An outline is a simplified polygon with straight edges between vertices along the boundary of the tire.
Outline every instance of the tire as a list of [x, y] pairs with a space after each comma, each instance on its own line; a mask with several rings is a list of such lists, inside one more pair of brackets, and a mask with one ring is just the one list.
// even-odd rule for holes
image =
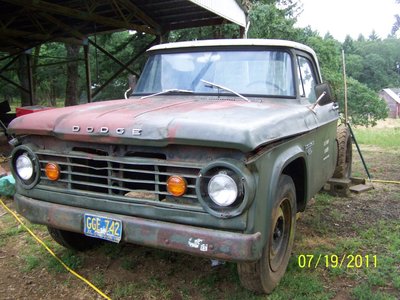
[[351, 174], [352, 160], [352, 141], [350, 132], [348, 127], [341, 123], [337, 130], [337, 137], [336, 139], [338, 147], [338, 151], [337, 162], [336, 167], [334, 171], [333, 178], [350, 178]]
[[67, 248], [79, 251], [83, 251], [88, 250], [104, 242], [102, 240], [86, 236], [82, 234], [63, 230], [47, 226], [48, 231], [50, 235], [53, 239], [55, 241], [59, 244]]
[[292, 178], [286, 175], [281, 175], [277, 188], [277, 195], [274, 204], [271, 217], [271, 222], [267, 234], [267, 240], [262, 252], [262, 256], [259, 260], [254, 262], [238, 263], [237, 267], [240, 280], [242, 285], [248, 289], [258, 293], [271, 293], [276, 286], [278, 285], [286, 270], [291, 254], [294, 238], [296, 222], [296, 195], [295, 186]]

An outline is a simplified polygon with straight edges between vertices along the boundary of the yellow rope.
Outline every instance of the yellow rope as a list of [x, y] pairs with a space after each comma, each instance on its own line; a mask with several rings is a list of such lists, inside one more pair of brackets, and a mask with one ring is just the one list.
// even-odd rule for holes
[[[400, 181], [396, 181], [382, 180], [375, 180], [373, 179], [368, 181], [379, 183], [383, 183], [396, 184], [400, 184]], [[367, 179], [366, 179], [367, 181], [369, 180]]]
[[104, 298], [107, 299], [111, 300], [111, 298], [109, 297], [93, 284], [85, 278], [77, 273], [66, 265], [46, 244], [27, 227], [16, 214], [16, 213], [9, 209], [0, 198], [0, 202], [5, 209], [22, 225], [24, 229], [30, 233], [38, 243], [42, 245], [63, 267], [76, 277], [88, 285], [100, 295]]

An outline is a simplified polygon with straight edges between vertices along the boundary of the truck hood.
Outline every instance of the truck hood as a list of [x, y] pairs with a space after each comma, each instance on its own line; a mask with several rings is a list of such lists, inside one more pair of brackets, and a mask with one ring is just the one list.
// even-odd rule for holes
[[162, 96], [145, 99], [135, 99], [106, 101], [50, 110], [34, 113], [17, 118], [9, 125], [8, 132], [15, 135], [42, 135], [53, 136], [64, 140], [138, 145], [149, 146], [165, 146], [169, 144], [179, 144], [231, 148], [243, 151], [249, 151], [269, 142], [308, 131], [316, 127], [317, 123], [316, 116], [306, 106], [298, 104], [298, 100], [279, 100], [246, 102], [239, 99], [222, 99], [199, 97], [175, 96]]

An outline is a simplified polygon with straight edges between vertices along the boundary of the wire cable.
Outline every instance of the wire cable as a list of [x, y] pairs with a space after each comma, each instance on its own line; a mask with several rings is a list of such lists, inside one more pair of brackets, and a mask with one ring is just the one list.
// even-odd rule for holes
[[73, 275], [85, 283], [105, 299], [110, 300], [112, 299], [109, 297], [93, 284], [88, 280], [73, 270], [64, 263], [46, 244], [34, 233], [27, 227], [17, 215], [17, 214], [7, 207], [2, 200], [1, 198], [0, 201], [1, 204], [22, 226], [31, 236], [49, 252], [63, 267]]

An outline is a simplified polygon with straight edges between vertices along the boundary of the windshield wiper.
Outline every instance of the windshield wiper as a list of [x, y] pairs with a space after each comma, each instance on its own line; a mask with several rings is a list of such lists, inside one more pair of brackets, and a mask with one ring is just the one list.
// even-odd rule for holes
[[208, 87], [213, 88], [215, 87], [229, 92], [234, 94], [239, 97], [248, 102], [252, 102], [249, 99], [242, 95], [237, 92], [236, 92], [231, 89], [214, 83], [206, 81], [206, 80], [201, 79], [202, 82], [206, 84], [205, 86]]
[[194, 93], [194, 92], [190, 90], [178, 89], [169, 89], [165, 90], [152, 94], [141, 97], [140, 99], [144, 99], [164, 94], [173, 93]]

